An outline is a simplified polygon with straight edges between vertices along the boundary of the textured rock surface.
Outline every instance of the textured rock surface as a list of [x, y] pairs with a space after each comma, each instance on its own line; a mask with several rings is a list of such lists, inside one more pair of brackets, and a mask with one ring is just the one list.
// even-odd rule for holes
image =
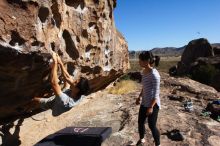
[[113, 9], [116, 5], [116, 0], [47, 0], [1, 0], [0, 3], [0, 80], [1, 83], [0, 88], [0, 118], [16, 115], [15, 109], [31, 99], [35, 95], [40, 95], [46, 92], [45, 90], [50, 88], [48, 84], [49, 64], [51, 49], [58, 53], [67, 65], [68, 70], [74, 77], [79, 76], [83, 76], [89, 79], [92, 91], [96, 91], [110, 83], [123, 73], [128, 67], [128, 55], [127, 44], [123, 36], [116, 30], [114, 23]]
[[[121, 95], [116, 95], [110, 94], [105, 90], [90, 95], [74, 108], [58, 117], [53, 117], [50, 110], [33, 116], [30, 118], [18, 120], [12, 123], [1, 125], [0, 129], [6, 129], [3, 135], [6, 134], [4, 144], [12, 145], [14, 143], [21, 143], [21, 145], [28, 146], [32, 145], [48, 135], [68, 126], [109, 126], [113, 128], [112, 136], [104, 142], [102, 146], [127, 146], [128, 144], [135, 143], [138, 139], [137, 119], [139, 107], [135, 103], [135, 98], [139, 95], [141, 88], [139, 84], [137, 89], [127, 94]], [[158, 123], [158, 127], [161, 133], [161, 145], [167, 146], [173, 145], [184, 146], [188, 145], [193, 146], [203, 145], [208, 146], [215, 146], [220, 136], [220, 127], [218, 122], [208, 117], [201, 116], [202, 111], [210, 100], [218, 97], [218, 93], [210, 86], [207, 90], [207, 86], [191, 80], [179, 78], [174, 84], [173, 82], [174, 78], [170, 77], [166, 74], [161, 74], [162, 79], [161, 86], [161, 101], [162, 107], [159, 113]], [[192, 99], [194, 110], [190, 113], [185, 111], [183, 105], [184, 101], [179, 101], [171, 100], [167, 97], [170, 95], [183, 96], [185, 100]], [[178, 129], [184, 136], [184, 141], [173, 141], [167, 137], [166, 133], [174, 129]], [[152, 136], [146, 123], [146, 146], [154, 146]], [[179, 85], [186, 88], [185, 86], [190, 86], [192, 90], [182, 90]], [[195, 91], [194, 93], [190, 91]]]

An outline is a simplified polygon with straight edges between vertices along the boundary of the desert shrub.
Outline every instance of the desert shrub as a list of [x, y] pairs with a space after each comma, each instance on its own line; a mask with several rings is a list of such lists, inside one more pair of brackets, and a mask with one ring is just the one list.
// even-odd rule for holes
[[130, 70], [129, 68], [128, 72], [136, 71], [140, 71], [142, 69], [139, 64], [139, 61], [137, 60], [131, 60], [129, 61], [130, 63]]
[[[168, 58], [167, 60], [160, 60], [160, 63], [158, 67], [155, 67], [160, 71], [168, 73], [170, 68], [173, 66], [175, 66], [178, 62], [180, 60], [172, 60]], [[139, 64], [139, 61], [137, 60], [130, 60], [130, 69], [127, 71], [130, 72], [141, 71], [142, 69]]]
[[202, 65], [200, 66], [192, 72], [192, 77], [191, 75], [192, 79], [193, 79], [202, 83], [209, 85], [211, 84], [214, 78], [219, 72], [219, 70], [212, 65]]
[[137, 83], [135, 81], [129, 80], [123, 80], [119, 82], [116, 84], [117, 85], [113, 87], [108, 90], [108, 93], [115, 94], [125, 94], [133, 91], [137, 89]]
[[175, 65], [179, 62], [177, 61], [171, 61], [173, 60], [169, 61], [170, 60], [166, 61], [160, 61], [160, 63], [158, 67], [157, 68], [159, 71], [169, 73], [169, 69], [174, 66], [177, 66]]

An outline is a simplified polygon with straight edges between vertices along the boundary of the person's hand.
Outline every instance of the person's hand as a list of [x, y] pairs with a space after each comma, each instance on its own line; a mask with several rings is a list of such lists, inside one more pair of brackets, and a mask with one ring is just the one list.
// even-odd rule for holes
[[153, 113], [153, 109], [154, 108], [150, 107], [148, 108], [147, 109], [146, 116], [147, 114], [147, 116], [152, 114]]
[[139, 105], [140, 103], [140, 97], [136, 99], [136, 105]]
[[80, 82], [80, 78], [78, 78], [73, 81], [72, 86], [78, 86], [76, 85]]
[[57, 64], [57, 54], [54, 52], [52, 52], [52, 58], [55, 64], [56, 62]]
[[62, 61], [59, 55], [57, 55], [57, 60], [58, 64], [62, 64]]

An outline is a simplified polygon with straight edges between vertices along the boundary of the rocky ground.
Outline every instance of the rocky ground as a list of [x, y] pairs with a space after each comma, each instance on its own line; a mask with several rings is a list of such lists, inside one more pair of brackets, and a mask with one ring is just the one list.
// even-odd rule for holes
[[[1, 132], [3, 145], [16, 145], [29, 146], [34, 144], [48, 135], [68, 126], [98, 126], [96, 127], [108, 126], [112, 127], [113, 131], [110, 137], [103, 144], [103, 146], [122, 146], [131, 145], [138, 140], [137, 119], [139, 107], [135, 103], [135, 99], [139, 94], [142, 86], [138, 85], [138, 89], [126, 94], [118, 95], [109, 94], [106, 90], [91, 94], [78, 105], [71, 110], [57, 117], [53, 117], [50, 110], [46, 111], [23, 120], [18, 120], [14, 122], [14, 125], [8, 126], [8, 132], [2, 133]], [[161, 99], [162, 107], [159, 113], [158, 126], [161, 133], [161, 145], [164, 146], [176, 145], [185, 146], [215, 146], [219, 145], [220, 133], [220, 123], [208, 117], [201, 116], [201, 112], [206, 106], [208, 102], [219, 97], [219, 93], [212, 88], [193, 81], [188, 79], [180, 78], [178, 79], [170, 77], [166, 74], [162, 73], [161, 90]], [[179, 130], [184, 137], [184, 141], [174, 141], [168, 138], [168, 134], [170, 131], [175, 129]], [[194, 108], [193, 112], [188, 112], [184, 110], [183, 104], [188, 99], [192, 99]], [[154, 143], [149, 129], [146, 124], [147, 131], [146, 134], [146, 146], [152, 146]], [[169, 95], [175, 95], [178, 97], [182, 96], [181, 100], [170, 100]]]

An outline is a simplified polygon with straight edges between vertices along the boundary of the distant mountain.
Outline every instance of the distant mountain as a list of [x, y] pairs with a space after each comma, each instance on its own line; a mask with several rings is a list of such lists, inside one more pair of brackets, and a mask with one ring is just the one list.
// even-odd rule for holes
[[178, 56], [182, 55], [183, 52], [185, 48], [185, 46], [178, 48], [172, 47], [158, 48], [154, 48], [151, 50], [154, 55], [163, 56]]
[[[159, 56], [181, 56], [186, 46], [182, 46], [184, 47], [174, 48], [176, 47], [170, 47], [158, 48], [154, 48], [150, 50], [150, 52], [151, 50], [153, 54]], [[139, 55], [141, 51], [129, 51], [130, 60], [131, 59], [138, 58], [138, 54]], [[220, 48], [220, 43], [214, 43], [210, 45], [213, 47]]]
[[[178, 48], [172, 47], [158, 48], [154, 48], [151, 50], [150, 50], [153, 54], [155, 56], [181, 56], [185, 48], [185, 46], [183, 47]], [[129, 58], [132, 59], [137, 59], [139, 55], [142, 51], [129, 51]]]
[[214, 43], [210, 45], [213, 47], [215, 47], [220, 48], [220, 43]]

